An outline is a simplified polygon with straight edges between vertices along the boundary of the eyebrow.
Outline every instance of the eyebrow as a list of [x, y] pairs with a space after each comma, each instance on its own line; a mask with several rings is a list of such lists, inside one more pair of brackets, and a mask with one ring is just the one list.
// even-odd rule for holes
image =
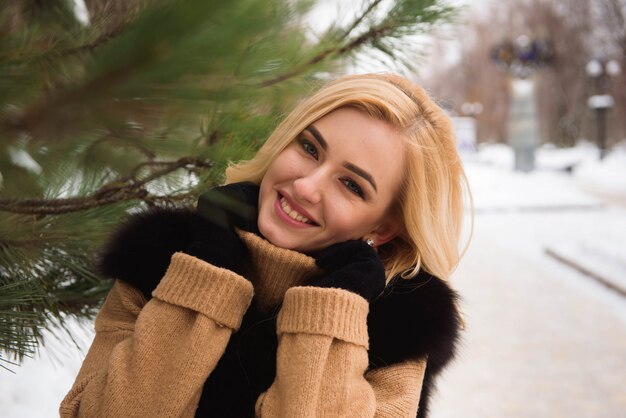
[[327, 143], [319, 131], [312, 125], [311, 125], [304, 129], [309, 132], [318, 142], [322, 148], [326, 151], [328, 147]]
[[[346, 161], [343, 165], [344, 167], [353, 172], [364, 179], [370, 183], [377, 193], [377, 188], [376, 183], [374, 179], [368, 172], [353, 164]], [[322, 148], [326, 151], [328, 150], [328, 145], [326, 141], [321, 134], [313, 125], [309, 125], [305, 130], [309, 132], [318, 142]]]
[[346, 162], [343, 165], [344, 167], [358, 175], [368, 181], [372, 186], [377, 193], [377, 187], [375, 182], [372, 176], [368, 173], [362, 169], [350, 163]]

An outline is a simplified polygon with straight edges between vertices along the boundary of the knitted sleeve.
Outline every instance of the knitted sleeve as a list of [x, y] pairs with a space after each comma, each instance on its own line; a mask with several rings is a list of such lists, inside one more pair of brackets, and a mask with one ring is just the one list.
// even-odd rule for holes
[[65, 417], [135, 417], [158, 416], [193, 416], [205, 381], [222, 355], [233, 331], [238, 328], [251, 300], [253, 291], [251, 283], [231, 271], [219, 268], [182, 253], [175, 253], [167, 271], [148, 302], [139, 290], [122, 281], [116, 281], [96, 319], [96, 335], [74, 384], [60, 406], [60, 416]]
[[318, 417], [328, 416], [373, 417], [416, 417], [425, 367], [425, 360], [411, 360], [367, 372], [368, 362], [367, 301], [354, 293], [335, 288], [293, 287], [287, 291], [277, 322], [278, 344], [276, 376], [270, 388], [258, 398], [255, 413], [262, 418], [277, 417]]

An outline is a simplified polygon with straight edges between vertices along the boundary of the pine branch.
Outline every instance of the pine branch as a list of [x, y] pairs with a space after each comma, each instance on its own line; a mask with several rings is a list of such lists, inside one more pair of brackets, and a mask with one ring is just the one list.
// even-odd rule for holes
[[370, 44], [388, 55], [393, 55], [392, 51], [384, 46], [382, 42], [386, 37], [393, 38], [407, 34], [407, 30], [421, 24], [433, 24], [452, 15], [453, 8], [436, 7], [436, 0], [412, 0], [398, 1], [384, 20], [377, 25], [373, 25], [365, 32], [350, 40], [353, 33], [365, 19], [375, 11], [376, 7], [380, 5], [381, 0], [374, 0], [366, 8], [362, 14], [358, 16], [343, 34], [341, 38], [346, 38], [347, 42], [338, 44], [325, 49], [320, 52], [304, 63], [280, 75], [258, 83], [256, 87], [268, 87], [288, 80], [309, 71], [315, 66], [321, 62], [331, 58], [336, 58], [348, 55], [365, 45]]
[[[111, 132], [97, 139], [92, 143], [89, 146], [85, 152], [88, 153], [95, 149], [98, 146], [109, 140], [121, 140], [120, 136], [115, 134]], [[135, 142], [131, 142], [127, 144], [137, 150], [146, 157], [149, 161], [153, 161], [157, 156], [152, 150], [145, 146], [139, 143]], [[167, 135], [166, 131], [163, 135]]]
[[118, 80], [124, 79], [131, 69], [122, 67], [110, 73], [107, 73], [75, 88], [67, 90], [60, 94], [55, 95], [51, 94], [44, 96], [20, 114], [15, 114], [5, 120], [2, 127], [10, 135], [18, 135], [25, 132], [37, 132], [35, 128], [40, 121], [46, 120], [46, 114], [51, 112], [54, 109], [64, 109], [67, 105], [79, 102], [90, 96], [102, 94], [109, 84]]
[[11, 355], [20, 360], [25, 356], [34, 354], [37, 344], [37, 339], [40, 335], [37, 326], [42, 322], [40, 312], [31, 310], [33, 306], [41, 306], [45, 298], [44, 295], [32, 280], [5, 284], [0, 283], [0, 367], [11, 371], [1, 363], [16, 364], [5, 358], [5, 353]]
[[[297, 76], [309, 70], [317, 64], [335, 55], [339, 55], [346, 54], [360, 45], [364, 40], [356, 44], [343, 46], [337, 45], [326, 49], [320, 52], [303, 64], [285, 73], [273, 78], [259, 82], [256, 87], [268, 87], [280, 83]], [[353, 22], [342, 34], [340, 38], [349, 38], [355, 30], [366, 17], [371, 14], [376, 7], [380, 4], [382, 0], [374, 0]]]
[[383, 0], [374, 0], [368, 5], [360, 16], [358, 16], [348, 29], [344, 33], [343, 37], [349, 37], [352, 33], [363, 21]]
[[100, 46], [105, 44], [110, 41], [121, 33], [123, 28], [119, 27], [109, 32], [104, 33], [92, 42], [77, 46], [66, 50], [60, 51], [53, 56], [56, 58], [61, 58], [68, 57], [73, 55], [85, 53], [92, 52]]
[[[129, 176], [123, 177], [107, 183], [90, 196], [59, 199], [0, 199], [0, 211], [22, 214], [41, 215], [60, 214], [85, 210], [120, 202], [139, 199], [152, 204], [184, 200], [189, 197], [191, 193], [174, 196], [158, 196], [152, 195], [143, 187], [148, 183], [182, 168], [189, 170], [201, 168], [209, 168], [213, 166], [212, 162], [191, 157], [184, 157], [172, 162], [145, 162], [136, 166]], [[164, 168], [155, 171], [144, 178], [138, 178], [138, 174], [141, 169], [153, 166], [164, 166]]]
[[374, 28], [356, 38], [349, 43], [343, 46], [339, 45], [322, 51], [302, 65], [286, 73], [268, 80], [258, 83], [257, 87], [268, 87], [285, 81], [306, 72], [319, 63], [334, 56], [342, 56], [350, 53], [365, 44], [373, 42], [382, 37], [395, 27], [388, 25], [383, 27]]

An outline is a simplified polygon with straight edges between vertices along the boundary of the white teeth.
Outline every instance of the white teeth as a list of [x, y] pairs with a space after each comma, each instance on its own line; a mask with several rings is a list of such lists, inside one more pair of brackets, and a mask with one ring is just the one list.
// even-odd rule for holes
[[300, 222], [312, 224], [310, 220], [291, 208], [284, 197], [281, 197], [280, 202], [284, 212], [293, 219], [294, 219]]

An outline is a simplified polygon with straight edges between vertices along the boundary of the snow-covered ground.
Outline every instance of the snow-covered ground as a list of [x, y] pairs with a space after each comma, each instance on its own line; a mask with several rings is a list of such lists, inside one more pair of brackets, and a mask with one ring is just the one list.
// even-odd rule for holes
[[[626, 289], [626, 209], [625, 205], [626, 153], [620, 147], [600, 164], [592, 147], [582, 146], [570, 150], [542, 149], [537, 157], [538, 171], [529, 174], [515, 173], [510, 170], [513, 159], [508, 147], [487, 147], [466, 163], [470, 182], [474, 187], [477, 210], [474, 238], [466, 257], [453, 277], [453, 283], [460, 292], [467, 325], [457, 360], [443, 375], [431, 409], [433, 418], [475, 417], [626, 418], [626, 297], [620, 291]], [[599, 278], [614, 286], [609, 287], [599, 282]], [[559, 260], [547, 253], [562, 255]], [[572, 171], [571, 175], [564, 171], [568, 166]], [[578, 271], [585, 270], [596, 278]]]
[[[539, 213], [538, 219], [549, 219], [551, 213], [559, 218], [567, 218], [569, 222], [552, 222], [544, 228], [537, 226], [533, 231], [532, 239], [537, 247], [554, 257], [561, 259], [609, 283], [626, 294], [626, 143], [621, 143], [600, 162], [596, 148], [588, 143], [582, 143], [575, 148], [559, 149], [545, 145], [536, 155], [537, 170], [531, 173], [513, 172], [513, 151], [505, 145], [484, 146], [479, 152], [467, 159], [466, 166], [475, 201], [476, 216], [499, 213], [511, 213], [511, 222], [522, 219], [515, 215]], [[511, 247], [520, 246], [520, 242], [512, 242]]]
[[50, 332], [45, 333], [46, 346], [40, 349], [39, 355], [26, 359], [20, 367], [10, 366], [14, 374], [0, 368], [0, 417], [7, 418], [35, 418], [58, 417], [58, 407], [62, 399], [69, 390], [79, 369], [85, 354], [93, 338], [92, 325], [88, 324], [81, 325], [72, 321], [68, 321], [75, 344], [64, 331]]
[[[474, 240], [454, 279], [463, 295], [469, 326], [467, 346], [452, 370], [443, 377], [441, 388], [432, 408], [432, 417], [549, 417], [564, 416], [575, 417], [626, 416], [615, 411], [626, 411], [626, 372], [620, 359], [626, 351], [626, 298], [550, 256], [547, 251], [563, 256], [626, 291], [626, 145], [618, 146], [600, 164], [594, 146], [583, 144], [572, 149], [560, 150], [546, 146], [537, 153], [537, 170], [531, 173], [514, 173], [512, 151], [505, 145], [484, 146], [476, 154], [466, 156], [466, 168], [475, 199], [476, 219]], [[75, 327], [81, 352], [64, 337], [51, 338], [39, 356], [28, 360], [12, 374], [0, 369], [0, 416], [8, 418], [55, 417], [60, 401], [72, 384], [92, 335]], [[581, 368], [581, 364], [593, 360], [593, 367]], [[501, 350], [492, 358], [488, 348]], [[571, 357], [579, 355], [597, 356], [592, 359]], [[583, 351], [566, 351], [572, 345]], [[611, 334], [615, 340], [600, 340]], [[544, 330], [533, 338], [538, 327]]]

